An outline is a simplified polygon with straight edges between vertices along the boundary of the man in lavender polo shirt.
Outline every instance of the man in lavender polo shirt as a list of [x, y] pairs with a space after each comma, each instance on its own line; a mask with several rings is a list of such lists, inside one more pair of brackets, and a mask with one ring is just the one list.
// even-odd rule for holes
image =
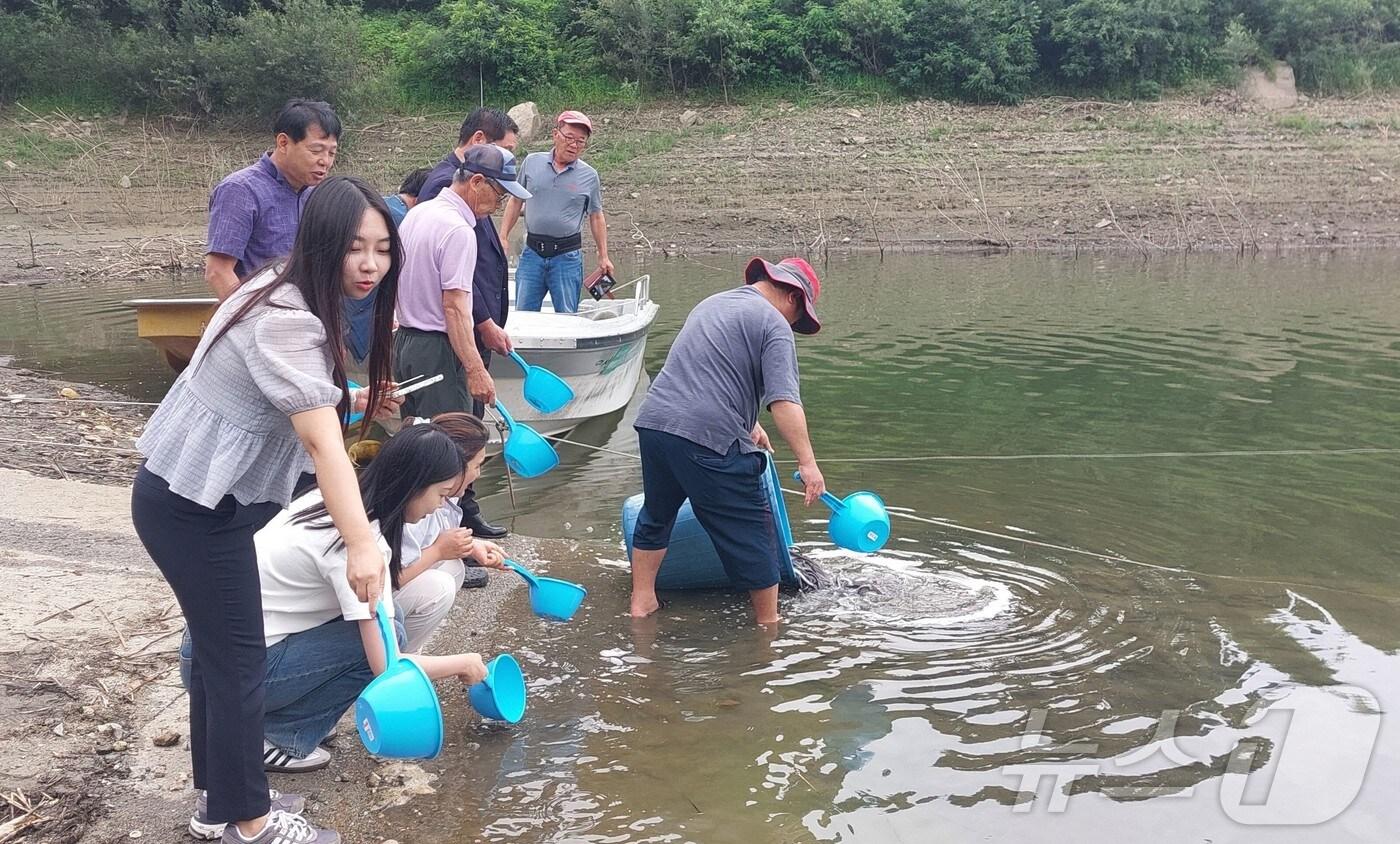
[[[442, 381], [406, 396], [400, 411], [404, 417], [428, 418], [443, 412], [471, 412], [479, 418], [484, 415], [484, 405], [495, 401], [495, 388], [475, 342], [472, 293], [478, 246], [475, 228], [478, 219], [492, 214], [508, 194], [528, 199], [530, 194], [517, 184], [513, 155], [499, 146], [484, 144], [469, 147], [449, 186], [442, 189], [435, 198], [420, 202], [409, 211], [399, 230], [405, 256], [399, 278], [397, 313], [400, 328], [395, 334], [394, 373], [397, 382], [423, 376], [445, 375]], [[484, 521], [470, 486], [459, 503], [463, 511], [462, 525], [482, 537], [501, 536], [505, 531]]]
[[325, 179], [335, 159], [342, 124], [328, 103], [296, 99], [289, 101], [278, 114], [274, 122], [275, 145], [255, 163], [224, 178], [210, 195], [205, 277], [210, 288], [222, 301], [256, 270], [290, 253], [301, 213], [313, 187]]

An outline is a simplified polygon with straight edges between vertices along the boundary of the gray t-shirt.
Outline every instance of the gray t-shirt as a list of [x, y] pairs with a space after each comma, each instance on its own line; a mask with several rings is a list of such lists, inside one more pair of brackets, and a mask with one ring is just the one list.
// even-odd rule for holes
[[552, 151], [528, 154], [521, 168], [520, 179], [522, 185], [532, 193], [532, 198], [525, 202], [526, 229], [530, 233], [554, 238], [571, 236], [580, 233], [586, 216], [603, 211], [599, 177], [595, 169], [582, 160], [576, 160], [562, 172], [556, 172], [552, 162]]
[[737, 439], [744, 452], [759, 451], [748, 438], [758, 419], [760, 409], [782, 399], [800, 404], [799, 373], [793, 331], [781, 314], [755, 288], [746, 286], [712, 295], [694, 307], [672, 345], [662, 369], [650, 387], [633, 425], [677, 435], [723, 455]]

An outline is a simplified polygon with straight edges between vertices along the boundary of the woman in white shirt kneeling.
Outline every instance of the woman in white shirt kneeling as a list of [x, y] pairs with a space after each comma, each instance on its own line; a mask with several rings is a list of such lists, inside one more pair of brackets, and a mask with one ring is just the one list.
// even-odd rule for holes
[[[267, 652], [265, 735], [265, 761], [269, 770], [302, 771], [319, 769], [329, 763], [330, 754], [318, 746], [372, 678], [384, 670], [386, 658], [371, 608], [351, 591], [346, 577], [346, 549], [316, 490], [301, 497], [256, 534]], [[468, 461], [454, 440], [434, 424], [422, 424], [406, 429], [388, 441], [360, 478], [360, 491], [386, 561], [386, 578], [397, 590], [402, 573], [405, 527], [431, 516], [461, 484]], [[413, 654], [408, 644], [422, 644], [446, 614], [435, 610], [429, 626], [405, 609], [404, 618], [395, 618], [401, 648], [434, 679], [456, 676], [469, 685], [481, 681], [487, 670], [476, 652], [439, 656]], [[393, 616], [393, 601], [383, 601]]]
[[463, 511], [458, 501], [467, 487], [479, 477], [489, 433], [482, 421], [465, 412], [450, 412], [435, 415], [430, 422], [453, 439], [466, 460], [466, 468], [459, 484], [439, 509], [425, 519], [404, 526], [403, 568], [395, 595], [396, 604], [409, 620], [406, 626], [410, 652], [417, 650], [451, 607], [459, 589], [486, 585], [487, 577], [483, 568], [504, 570], [505, 551], [494, 542], [473, 537], [471, 530], [460, 527]]

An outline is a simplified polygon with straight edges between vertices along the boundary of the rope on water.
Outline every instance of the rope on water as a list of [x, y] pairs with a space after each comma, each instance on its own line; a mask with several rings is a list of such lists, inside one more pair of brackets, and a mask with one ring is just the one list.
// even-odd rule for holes
[[[821, 457], [818, 464], [837, 463], [887, 463], [949, 461], [1006, 461], [1072, 459], [1146, 459], [1169, 458], [1219, 458], [1265, 456], [1327, 456], [1400, 454], [1400, 448], [1349, 448], [1341, 449], [1230, 450], [1226, 451], [1191, 452], [1174, 451], [1123, 453], [1039, 453], [1004, 455], [927, 455], [896, 457]], [[796, 459], [780, 459], [778, 463], [795, 464]]]
[[640, 455], [616, 450], [600, 446], [574, 441], [562, 437], [541, 434], [545, 439], [564, 444], [593, 450], [608, 454], [630, 458], [639, 461], [641, 460]]
[[[889, 511], [890, 515], [931, 525], [1055, 550], [1192, 578], [1202, 578], [1231, 581], [1261, 585], [1271, 585], [1294, 589], [1313, 589], [1360, 597], [1379, 599], [1389, 602], [1400, 602], [1400, 596], [1386, 596], [1312, 583], [1305, 583], [1196, 571], [1140, 561], [1118, 555], [1105, 554], [1013, 535], [965, 526], [947, 519], [935, 519], [898, 511]], [[783, 492], [800, 497], [806, 495], [801, 491], [783, 488]]]

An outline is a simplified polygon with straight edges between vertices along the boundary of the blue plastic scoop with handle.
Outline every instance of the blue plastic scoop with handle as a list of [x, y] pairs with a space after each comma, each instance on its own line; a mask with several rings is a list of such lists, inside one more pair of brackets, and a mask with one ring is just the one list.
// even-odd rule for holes
[[420, 666], [399, 654], [393, 624], [381, 602], [376, 608], [376, 620], [385, 651], [386, 667], [360, 694], [355, 705], [355, 719], [357, 730], [366, 749], [372, 754], [383, 757], [405, 759], [434, 758], [442, 751], [444, 735], [443, 717], [440, 703], [432, 682]]
[[525, 579], [529, 586], [532, 609], [539, 616], [567, 621], [576, 613], [587, 593], [583, 586], [564, 580], [536, 575], [525, 567], [512, 560], [506, 560], [505, 565]]
[[510, 469], [525, 478], [532, 478], [546, 473], [559, 464], [559, 458], [557, 452], [539, 433], [529, 426], [516, 421], [499, 399], [495, 406], [510, 430], [502, 451]]
[[[882, 549], [889, 538], [891, 527], [889, 514], [882, 499], [873, 492], [859, 491], [840, 499], [829, 492], [824, 492], [820, 499], [833, 511], [828, 526], [828, 534], [835, 544], [845, 549], [862, 553], [871, 553]], [[794, 480], [802, 481], [800, 471], [793, 474]]]
[[557, 412], [574, 399], [575, 393], [563, 379], [548, 369], [541, 366], [528, 364], [518, 353], [513, 350], [508, 355], [524, 372], [523, 394], [527, 402], [542, 414], [551, 414]]

